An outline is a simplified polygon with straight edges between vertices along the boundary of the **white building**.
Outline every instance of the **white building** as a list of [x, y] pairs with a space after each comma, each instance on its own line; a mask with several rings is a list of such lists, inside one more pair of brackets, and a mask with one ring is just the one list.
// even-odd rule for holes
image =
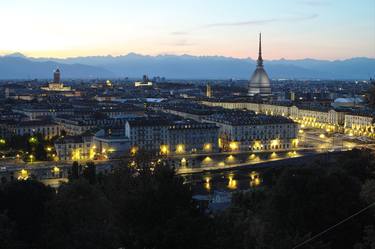
[[54, 145], [58, 159], [65, 161], [74, 161], [94, 159], [95, 153], [95, 146], [93, 143], [92, 136], [66, 136], [55, 141]]
[[33, 135], [40, 134], [46, 139], [50, 139], [60, 134], [60, 130], [58, 124], [49, 121], [31, 120], [29, 121], [23, 121], [19, 122], [13, 121], [8, 121], [0, 122], [0, 126], [1, 136], [5, 137], [13, 135], [17, 135], [21, 136], [26, 135]]
[[372, 138], [375, 138], [374, 129], [374, 118], [375, 116], [374, 111], [357, 111], [354, 109], [337, 109], [324, 107], [304, 106], [298, 106], [294, 105], [288, 106], [277, 104], [247, 102], [229, 101], [224, 102], [218, 101], [202, 101], [201, 103], [208, 106], [217, 106], [229, 109], [245, 109], [253, 111], [257, 113], [262, 113], [268, 115], [273, 115], [290, 117], [295, 121], [306, 127], [309, 127], [325, 129], [330, 131], [343, 132], [349, 134], [365, 136]]
[[130, 138], [130, 142], [132, 147], [140, 149], [158, 151], [162, 154], [175, 154], [198, 153], [207, 153], [217, 150], [218, 146], [218, 128], [216, 125], [208, 123], [200, 123], [192, 120], [176, 121], [159, 118], [142, 118], [134, 120], [128, 121], [125, 126], [125, 135]]
[[287, 118], [275, 116], [257, 115], [251, 112], [245, 111], [232, 111], [224, 113], [209, 116], [205, 121], [213, 122], [220, 127], [219, 135], [220, 139], [220, 147], [225, 150], [230, 151], [266, 150], [289, 149], [298, 147], [298, 124]]

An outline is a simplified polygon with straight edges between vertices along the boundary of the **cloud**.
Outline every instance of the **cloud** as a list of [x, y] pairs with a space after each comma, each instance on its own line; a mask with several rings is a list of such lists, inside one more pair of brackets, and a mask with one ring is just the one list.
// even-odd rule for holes
[[196, 44], [192, 43], [189, 43], [186, 39], [182, 39], [178, 41], [177, 41], [174, 43], [172, 44], [175, 46], [192, 46]]
[[190, 42], [186, 39], [180, 39], [173, 42], [163, 43], [160, 44], [163, 45], [171, 46], [182, 47], [193, 46], [197, 44], [193, 43]]
[[183, 31], [174, 31], [176, 32], [172, 32], [169, 34], [178, 36], [181, 35], [185, 35], [189, 34], [189, 32]]
[[204, 25], [190, 29], [191, 30], [179, 31], [171, 32], [170, 35], [188, 35], [194, 31], [199, 30], [211, 28], [224, 27], [229, 27], [234, 26], [232, 27], [241, 26], [247, 26], [262, 25], [279, 22], [296, 22], [308, 20], [317, 18], [319, 14], [310, 14], [312, 15], [298, 16], [292, 17], [276, 18], [264, 19], [256, 20], [252, 20], [236, 22], [231, 22], [213, 23]]
[[204, 25], [200, 28], [211, 28], [229, 26], [244, 26], [261, 25], [278, 22], [292, 22], [308, 20], [313, 19], [318, 17], [318, 15], [316, 14], [310, 14], [312, 15], [296, 17], [282, 18], [265, 19], [261, 20], [253, 20], [238, 22], [232, 22], [216, 23]]

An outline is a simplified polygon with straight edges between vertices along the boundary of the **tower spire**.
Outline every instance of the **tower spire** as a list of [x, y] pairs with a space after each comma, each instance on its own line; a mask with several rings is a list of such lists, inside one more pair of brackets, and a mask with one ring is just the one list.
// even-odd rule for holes
[[261, 45], [261, 33], [259, 33], [259, 51], [257, 63], [258, 66], [261, 67], [263, 66], [262, 52]]

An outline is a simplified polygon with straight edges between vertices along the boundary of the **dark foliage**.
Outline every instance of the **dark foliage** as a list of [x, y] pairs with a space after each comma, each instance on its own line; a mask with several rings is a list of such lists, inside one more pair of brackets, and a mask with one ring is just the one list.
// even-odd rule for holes
[[[0, 187], [0, 248], [22, 249], [27, 248], [81, 249], [128, 248], [132, 249], [187, 248], [248, 249], [291, 248], [374, 202], [375, 198], [374, 159], [370, 152], [355, 150], [336, 156], [334, 160], [313, 162], [304, 165], [274, 169], [264, 172], [262, 186], [234, 194], [231, 207], [220, 213], [208, 215], [198, 208], [192, 197], [189, 186], [168, 167], [155, 164], [150, 168], [146, 156], [134, 158], [139, 167], [124, 167], [107, 176], [97, 175], [95, 165], [89, 163], [85, 167], [74, 162], [69, 176], [70, 182], [61, 186], [56, 192], [40, 183], [31, 180], [6, 183]], [[370, 209], [299, 248], [339, 249], [344, 248], [366, 249], [375, 247], [375, 210]]]

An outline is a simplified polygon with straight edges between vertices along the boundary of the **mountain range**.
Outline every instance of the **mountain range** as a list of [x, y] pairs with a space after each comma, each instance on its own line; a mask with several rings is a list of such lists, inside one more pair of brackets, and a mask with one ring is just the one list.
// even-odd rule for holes
[[[0, 79], [46, 79], [52, 77], [52, 71], [58, 67], [62, 72], [62, 78], [120, 78], [124, 77], [139, 78], [146, 73], [150, 77], [159, 76], [171, 79], [249, 79], [256, 65], [256, 61], [249, 58], [243, 59], [219, 56], [164, 55], [151, 56], [132, 53], [120, 56], [99, 56], [75, 57], [62, 59], [58, 58], [39, 58], [27, 57], [19, 53], [0, 56]], [[265, 68], [269, 75], [273, 79], [352, 79], [365, 80], [375, 77], [375, 58], [358, 57], [349, 59], [332, 61], [311, 59], [290, 60], [284, 59], [264, 61]]]

